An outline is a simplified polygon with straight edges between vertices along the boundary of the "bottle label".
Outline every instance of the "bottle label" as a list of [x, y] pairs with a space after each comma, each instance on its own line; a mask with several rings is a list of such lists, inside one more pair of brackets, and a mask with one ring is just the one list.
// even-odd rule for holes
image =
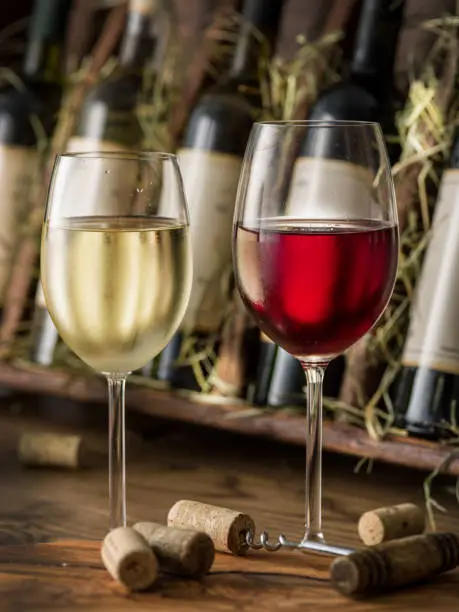
[[446, 170], [443, 176], [432, 224], [431, 235], [423, 263], [421, 274], [416, 287], [410, 315], [410, 324], [402, 361], [404, 366], [422, 366], [454, 374], [459, 374], [459, 235], [459, 170]]
[[130, 12], [135, 12], [145, 14], [151, 14], [155, 12], [158, 8], [158, 0], [130, 0], [128, 8]]
[[10, 275], [12, 262], [19, 237], [20, 231], [28, 212], [33, 204], [33, 200], [36, 196], [34, 188], [39, 178], [39, 165], [40, 157], [38, 151], [33, 148], [17, 146], [0, 145], [0, 213], [1, 217], [0, 230], [0, 303], [3, 301]]
[[294, 165], [288, 196], [286, 212], [293, 217], [304, 217], [322, 219], [341, 219], [345, 216], [347, 220], [367, 218], [372, 220], [383, 219], [383, 212], [375, 200], [374, 185], [375, 173], [367, 168], [345, 161], [320, 158], [299, 157]]
[[242, 158], [228, 154], [185, 148], [177, 152], [189, 206], [193, 267], [193, 284], [189, 304], [181, 327], [187, 331], [196, 330], [210, 332], [216, 331], [221, 325], [228, 302], [228, 285], [232, 259], [231, 245], [232, 227], [237, 188], [242, 164]]
[[74, 136], [69, 139], [66, 149], [67, 153], [90, 152], [102, 151], [109, 152], [114, 152], [118, 151], [123, 152], [131, 152], [132, 149], [126, 146], [121, 145], [119, 142], [110, 140], [100, 140], [96, 138], [86, 137]]
[[41, 309], [47, 309], [47, 306], [45, 298], [41, 281], [39, 281], [37, 287], [37, 289], [35, 297], [35, 306]]

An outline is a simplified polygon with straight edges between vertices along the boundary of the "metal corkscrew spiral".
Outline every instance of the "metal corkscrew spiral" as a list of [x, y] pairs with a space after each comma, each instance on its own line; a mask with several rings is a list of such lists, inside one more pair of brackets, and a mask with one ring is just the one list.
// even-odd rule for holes
[[330, 545], [326, 543], [305, 539], [298, 543], [289, 541], [283, 534], [278, 535], [277, 541], [270, 541], [269, 532], [265, 530], [260, 534], [258, 543], [254, 532], [250, 530], [246, 532], [246, 541], [251, 550], [265, 550], [269, 552], [275, 552], [281, 549], [285, 549], [305, 551], [310, 551], [323, 554], [337, 556], [343, 556], [351, 554], [355, 550], [339, 546]]

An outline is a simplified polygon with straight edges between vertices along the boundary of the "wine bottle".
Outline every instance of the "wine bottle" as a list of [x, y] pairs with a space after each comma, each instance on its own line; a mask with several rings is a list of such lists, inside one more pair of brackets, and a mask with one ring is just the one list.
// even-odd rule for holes
[[292, 406], [298, 405], [305, 406], [305, 394], [304, 390], [306, 383], [305, 376], [300, 362], [279, 346], [276, 352], [266, 400], [266, 404], [273, 407]]
[[260, 332], [259, 343], [259, 349], [258, 362], [255, 374], [255, 378], [253, 381], [249, 380], [247, 398], [253, 404], [259, 406], [263, 406], [267, 404], [269, 391], [273, 373], [274, 365], [276, 361], [276, 355], [278, 347], [273, 341], [262, 332]]
[[[60, 49], [65, 33], [68, 14], [71, 2], [67, 0], [35, 0], [29, 24], [27, 45], [21, 70], [14, 79], [3, 78], [0, 90], [0, 203], [1, 207], [0, 242], [0, 306], [3, 302], [11, 268], [11, 259], [14, 253], [22, 223], [26, 217], [34, 196], [34, 185], [39, 180], [41, 152], [45, 148], [47, 139], [54, 127], [62, 93], [62, 56]], [[24, 317], [28, 318], [31, 314], [26, 306]]]
[[189, 203], [193, 257], [193, 287], [188, 308], [181, 328], [161, 354], [157, 373], [158, 379], [167, 380], [173, 386], [197, 391], [202, 390], [191, 366], [177, 363], [184, 347], [183, 340], [189, 334], [193, 335], [196, 353], [209, 347], [215, 348], [231, 293], [231, 233], [236, 193], [242, 161], [252, 124], [261, 106], [259, 76], [259, 65], [262, 48], [261, 34], [273, 50], [284, 4], [283, 0], [246, 0], [243, 4], [241, 25], [229, 73], [200, 99], [191, 114], [178, 155]]
[[111, 75], [94, 86], [86, 96], [79, 118], [75, 133], [66, 147], [69, 152], [99, 150], [117, 151], [137, 149], [141, 148], [143, 140], [143, 132], [136, 111], [143, 85], [143, 73], [148, 67], [153, 73], [160, 47], [158, 32], [158, 21], [164, 16], [158, 5], [158, 0], [130, 0], [126, 26], [121, 45], [117, 68]]
[[352, 55], [349, 63], [348, 74], [343, 75], [343, 79], [330, 87], [320, 95], [312, 110], [310, 119], [323, 120], [339, 120], [376, 121], [393, 126], [393, 105], [399, 101], [393, 83], [393, 71], [400, 31], [403, 21], [405, 4], [404, 0], [396, 0], [388, 2], [384, 0], [363, 0]]
[[[266, 405], [276, 408], [287, 406], [305, 406], [305, 376], [301, 365], [298, 360], [266, 338], [261, 338], [260, 359], [258, 366], [257, 377], [253, 393], [252, 402], [256, 405]], [[340, 356], [331, 361], [325, 372], [323, 389], [325, 397], [336, 397], [339, 392], [339, 386], [344, 368], [344, 358]]]
[[457, 264], [459, 257], [459, 210], [457, 205], [459, 194], [459, 134], [455, 139], [448, 169], [444, 171], [433, 217], [431, 235], [415, 291], [415, 297], [411, 307], [409, 328], [402, 358], [403, 367], [397, 386], [395, 409], [398, 424], [415, 436], [430, 438], [440, 438], [448, 435], [448, 426], [456, 422], [459, 414], [459, 330], [457, 316], [459, 305], [459, 275]]
[[[394, 129], [395, 96], [392, 85], [393, 65], [404, 12], [404, 2], [388, 2], [384, 0], [363, 0], [348, 72], [341, 82], [330, 87], [321, 94], [311, 110], [309, 120], [335, 120], [379, 121], [388, 132]], [[296, 157], [288, 193], [290, 214], [303, 210], [307, 197], [308, 205], [311, 199], [310, 194], [314, 193], [314, 211], [310, 212], [319, 216], [325, 207], [333, 206], [336, 199], [332, 196], [337, 192], [350, 203], [354, 201], [356, 207], [369, 199], [359, 197], [368, 187], [368, 181], [360, 166], [344, 162], [345, 140], [340, 147], [338, 130], [325, 130], [310, 128], [298, 151], [293, 153]], [[304, 404], [304, 375], [297, 359], [280, 350], [265, 346], [263, 342], [254, 395], [256, 403], [265, 402], [275, 407], [292, 404]], [[324, 383], [324, 394], [331, 396], [338, 395], [344, 368], [344, 358], [340, 356], [334, 359], [327, 368]], [[398, 152], [394, 148], [392, 155], [397, 158]], [[317, 156], [319, 149], [322, 157]]]
[[[143, 70], [150, 61], [152, 65], [156, 60], [158, 49], [157, 21], [159, 17], [158, 0], [130, 0], [126, 26], [122, 41], [117, 69], [107, 78], [98, 83], [90, 89], [84, 101], [77, 123], [76, 131], [67, 144], [67, 152], [106, 151], [126, 151], [142, 148], [143, 134], [136, 110], [143, 81]], [[46, 307], [42, 289], [40, 283], [36, 293], [30, 359], [42, 365], [48, 365], [52, 363], [59, 336]]]

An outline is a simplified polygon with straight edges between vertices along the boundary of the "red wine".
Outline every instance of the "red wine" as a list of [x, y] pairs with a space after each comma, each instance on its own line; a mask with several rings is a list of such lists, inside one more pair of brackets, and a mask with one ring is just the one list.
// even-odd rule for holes
[[289, 353], [299, 357], [306, 356], [328, 357], [342, 353], [372, 328], [388, 303], [396, 277], [398, 245], [398, 231], [396, 226], [381, 222], [358, 221], [353, 223], [273, 219], [264, 223], [262, 229], [253, 230], [239, 226], [236, 231], [237, 280], [244, 300], [260, 328], [276, 343]]

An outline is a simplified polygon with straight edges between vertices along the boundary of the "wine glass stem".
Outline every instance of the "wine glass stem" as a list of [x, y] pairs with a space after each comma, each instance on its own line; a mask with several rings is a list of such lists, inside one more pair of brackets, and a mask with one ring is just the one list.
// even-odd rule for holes
[[109, 396], [109, 493], [110, 515], [109, 528], [113, 529], [120, 526], [126, 527], [126, 498], [125, 475], [125, 393], [126, 375], [120, 374], [118, 375], [107, 375]]
[[305, 533], [303, 541], [324, 541], [322, 530], [322, 504], [321, 500], [322, 480], [322, 410], [323, 380], [326, 365], [321, 366], [302, 363], [306, 377], [307, 387], [306, 418], [306, 471], [305, 494]]

